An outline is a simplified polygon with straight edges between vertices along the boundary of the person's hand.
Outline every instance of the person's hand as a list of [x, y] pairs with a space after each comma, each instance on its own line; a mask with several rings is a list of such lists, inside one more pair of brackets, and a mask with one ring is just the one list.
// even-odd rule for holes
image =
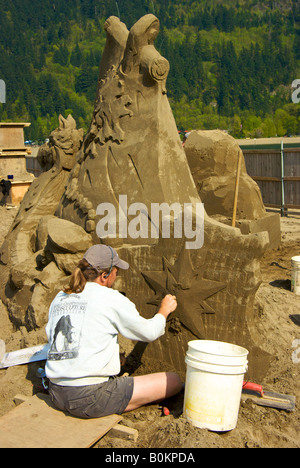
[[158, 313], [162, 314], [166, 319], [172, 312], [174, 312], [177, 307], [177, 303], [176, 296], [174, 296], [169, 294], [165, 296], [161, 303]]

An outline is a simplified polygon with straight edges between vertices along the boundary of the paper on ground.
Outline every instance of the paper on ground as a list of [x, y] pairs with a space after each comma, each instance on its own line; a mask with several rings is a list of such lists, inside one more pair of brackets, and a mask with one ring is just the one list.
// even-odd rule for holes
[[[47, 355], [49, 348], [49, 344], [39, 345], [34, 347], [28, 348], [23, 349], [11, 352], [5, 353], [0, 363], [0, 368], [5, 368], [37, 361], [45, 360], [47, 359]], [[0, 359], [1, 357], [1, 343], [4, 340], [0, 340]], [[4, 351], [5, 349], [5, 343], [4, 345]]]

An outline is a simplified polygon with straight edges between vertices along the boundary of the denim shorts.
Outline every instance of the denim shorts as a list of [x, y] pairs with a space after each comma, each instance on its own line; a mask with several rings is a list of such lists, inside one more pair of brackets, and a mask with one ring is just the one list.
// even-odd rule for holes
[[134, 385], [134, 381], [133, 377], [121, 377], [119, 378], [113, 378], [101, 384], [74, 387], [70, 386], [62, 386], [49, 382], [49, 393], [55, 407], [74, 416], [86, 419], [103, 417], [112, 414], [122, 414], [127, 407], [132, 397]]

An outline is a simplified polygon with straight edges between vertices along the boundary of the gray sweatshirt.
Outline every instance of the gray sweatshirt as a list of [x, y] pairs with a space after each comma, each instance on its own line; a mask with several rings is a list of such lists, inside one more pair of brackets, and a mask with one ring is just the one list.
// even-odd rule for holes
[[147, 342], [152, 342], [165, 333], [166, 320], [163, 315], [157, 314], [151, 319], [146, 319], [141, 316], [132, 302], [117, 291], [88, 281], [83, 292], [79, 294], [67, 294], [63, 292], [58, 293], [51, 305], [49, 311], [49, 318], [46, 330], [50, 347], [45, 369], [47, 377], [55, 384], [67, 386], [77, 386], [97, 384], [108, 380], [109, 376], [117, 375], [120, 371], [120, 361], [119, 354], [118, 333], [131, 340]]

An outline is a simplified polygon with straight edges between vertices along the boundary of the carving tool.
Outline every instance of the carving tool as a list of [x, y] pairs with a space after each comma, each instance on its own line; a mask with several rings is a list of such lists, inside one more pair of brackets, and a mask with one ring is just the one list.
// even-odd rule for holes
[[232, 226], [235, 227], [236, 223], [236, 219], [237, 207], [238, 197], [239, 185], [241, 168], [242, 160], [242, 154], [241, 150], [239, 150], [238, 157], [238, 161], [236, 177], [235, 184], [234, 200], [233, 211], [232, 222]]
[[279, 409], [284, 409], [288, 411], [293, 411], [295, 408], [296, 399], [295, 396], [266, 391], [264, 391], [261, 385], [255, 383], [249, 382], [244, 382], [242, 392], [242, 399], [245, 400], [250, 399], [260, 406], [264, 406], [271, 407]]
[[38, 368], [37, 373], [36, 371], [36, 376], [40, 378], [41, 378], [44, 390], [48, 390], [49, 386], [48, 388], [47, 377], [45, 371], [43, 368]]

